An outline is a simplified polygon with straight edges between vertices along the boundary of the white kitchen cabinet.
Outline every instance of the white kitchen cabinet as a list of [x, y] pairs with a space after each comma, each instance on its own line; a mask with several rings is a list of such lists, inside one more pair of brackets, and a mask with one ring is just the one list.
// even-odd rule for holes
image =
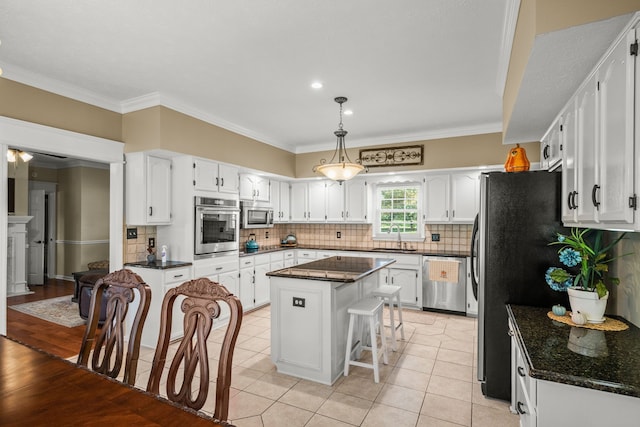
[[284, 251], [283, 255], [284, 259], [284, 267], [290, 267], [296, 264], [296, 255], [294, 250], [290, 250], [288, 251]]
[[261, 254], [259, 255], [245, 256], [240, 258], [240, 298], [243, 306], [243, 310], [248, 310], [268, 304], [270, 301], [269, 279], [266, 273], [270, 271], [270, 254]]
[[564, 144], [566, 148], [563, 159], [563, 223], [568, 226], [576, 226], [596, 228], [637, 229], [640, 225], [635, 223], [636, 200], [634, 178], [635, 167], [640, 167], [640, 162], [636, 164], [634, 154], [635, 145], [634, 132], [635, 66], [637, 56], [630, 54], [630, 46], [635, 45], [636, 29], [631, 29], [614, 44], [569, 102], [564, 113]]
[[240, 174], [240, 187], [239, 191], [240, 199], [245, 200], [268, 202], [270, 201], [270, 182], [268, 178], [253, 174]]
[[[230, 292], [239, 297], [239, 285], [238, 256], [224, 256], [222, 257], [210, 258], [194, 261], [194, 278], [205, 277], [224, 286]], [[228, 308], [225, 304], [221, 304], [222, 313], [219, 319], [224, 319], [228, 318], [229, 312]]]
[[563, 147], [561, 137], [560, 128], [562, 124], [557, 122], [552, 126], [547, 134], [541, 139], [540, 150], [540, 168], [547, 170], [554, 170], [561, 164]]
[[371, 199], [370, 194], [370, 187], [366, 180], [356, 178], [345, 182], [344, 184], [345, 190], [345, 221], [363, 223], [371, 222], [368, 203]]
[[291, 183], [291, 222], [326, 222], [326, 189], [325, 182], [320, 180], [308, 182], [295, 182]]
[[325, 215], [327, 222], [341, 222], [345, 220], [345, 201], [344, 186], [335, 181], [325, 180], [325, 194], [326, 200]]
[[298, 249], [294, 252], [296, 252], [296, 259], [295, 264], [298, 265], [303, 264], [307, 262], [313, 261], [317, 259], [317, 255], [316, 251], [303, 249]]
[[228, 165], [201, 158], [193, 158], [193, 185], [195, 190], [208, 191], [213, 192], [237, 194], [239, 190], [239, 172], [238, 168]]
[[462, 172], [439, 175], [428, 175], [424, 177], [425, 206], [423, 220], [429, 223], [473, 223], [479, 207], [479, 172]]
[[127, 225], [165, 225], [171, 223], [171, 197], [172, 175], [171, 168], [172, 162], [170, 158], [165, 158], [144, 152], [126, 153], [125, 177], [126, 221]]
[[[384, 254], [385, 258], [392, 258], [397, 262], [384, 269], [380, 270], [380, 283], [401, 286], [400, 297], [403, 306], [418, 308], [422, 308], [422, 295], [421, 291], [422, 287], [422, 255], [404, 255], [392, 253], [394, 254]], [[378, 252], [370, 252], [368, 256], [373, 257], [384, 257]]]
[[[125, 267], [139, 275], [151, 288], [152, 296], [149, 309], [141, 337], [141, 345], [147, 347], [152, 348], [156, 348], [160, 328], [161, 310], [164, 296], [169, 289], [176, 287], [185, 282], [192, 279], [192, 271], [191, 266], [167, 269], [165, 270], [144, 268], [132, 266]], [[172, 323], [171, 340], [182, 337], [183, 333], [183, 314], [178, 300], [174, 305]], [[133, 322], [133, 318], [137, 309], [138, 299], [133, 306], [129, 307], [127, 318], [127, 322]]]
[[270, 192], [271, 204], [274, 210], [274, 223], [286, 223], [290, 221], [291, 215], [290, 190], [290, 184], [287, 182], [277, 181], [271, 180]]

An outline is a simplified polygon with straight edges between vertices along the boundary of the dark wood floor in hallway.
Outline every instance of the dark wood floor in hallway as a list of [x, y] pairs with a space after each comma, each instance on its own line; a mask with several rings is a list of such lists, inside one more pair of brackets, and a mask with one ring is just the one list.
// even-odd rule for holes
[[[85, 325], [69, 328], [47, 321], [7, 308], [7, 336], [52, 354], [65, 358], [78, 354], [80, 346], [85, 329]], [[6, 302], [8, 306], [73, 294], [74, 283], [70, 281], [51, 279], [43, 286], [30, 286], [33, 294], [9, 297]]]

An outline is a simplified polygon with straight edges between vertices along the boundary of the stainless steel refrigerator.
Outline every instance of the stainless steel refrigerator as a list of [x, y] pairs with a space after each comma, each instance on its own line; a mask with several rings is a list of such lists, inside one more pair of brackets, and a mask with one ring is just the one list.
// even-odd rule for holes
[[474, 290], [477, 294], [478, 304], [478, 379], [481, 383], [483, 395], [509, 401], [511, 396], [510, 383], [510, 339], [508, 335], [508, 320], [505, 304], [512, 304], [547, 307], [560, 303], [568, 307], [567, 293], [553, 291], [545, 282], [544, 276], [548, 266], [557, 265], [557, 247], [547, 245], [555, 238], [557, 232], [567, 233], [561, 222], [561, 176], [560, 172], [531, 171], [515, 173], [497, 172], [482, 173], [480, 185], [480, 208], [472, 239], [472, 251], [474, 266]]

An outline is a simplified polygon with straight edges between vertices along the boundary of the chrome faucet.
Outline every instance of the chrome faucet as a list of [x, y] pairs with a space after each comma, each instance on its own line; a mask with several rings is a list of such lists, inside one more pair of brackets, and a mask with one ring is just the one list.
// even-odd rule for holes
[[402, 244], [401, 233], [400, 228], [398, 224], [391, 223], [389, 227], [389, 229], [388, 233], [390, 234], [394, 226], [396, 227], [398, 235], [398, 248], [401, 249], [402, 249]]

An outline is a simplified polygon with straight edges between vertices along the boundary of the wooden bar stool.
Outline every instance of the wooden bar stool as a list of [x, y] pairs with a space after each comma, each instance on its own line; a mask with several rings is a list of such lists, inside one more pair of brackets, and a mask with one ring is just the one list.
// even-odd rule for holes
[[[350, 315], [346, 348], [344, 376], [348, 376], [350, 365], [373, 369], [374, 373], [374, 382], [379, 383], [379, 351], [382, 351], [383, 360], [384, 364], [388, 364], [388, 360], [386, 344], [386, 337], [381, 332], [381, 346], [378, 350], [376, 335], [376, 327], [378, 323], [382, 326], [383, 301], [377, 298], [372, 297], [361, 300], [347, 310]], [[352, 356], [353, 352], [360, 349], [366, 349], [372, 351], [372, 363], [368, 363], [352, 360]], [[368, 321], [370, 336], [370, 346], [365, 346], [363, 342], [364, 336], [363, 329], [366, 319]], [[355, 324], [359, 316], [363, 317], [358, 327], [359, 331], [357, 335], [358, 339], [355, 344], [352, 344]]]
[[[396, 352], [397, 348], [396, 331], [400, 328], [401, 339], [405, 341], [402, 313], [402, 305], [400, 299], [400, 295], [401, 287], [392, 285], [381, 285], [371, 293], [373, 295], [379, 298], [384, 302], [388, 303], [389, 307], [391, 336], [392, 346], [392, 350]], [[395, 324], [394, 307], [394, 298], [397, 305], [398, 317], [398, 325]]]

